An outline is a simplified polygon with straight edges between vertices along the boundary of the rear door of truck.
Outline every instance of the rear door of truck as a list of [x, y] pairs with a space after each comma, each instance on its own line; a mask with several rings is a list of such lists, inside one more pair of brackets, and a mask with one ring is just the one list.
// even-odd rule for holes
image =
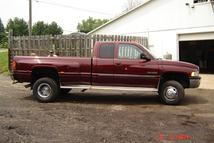
[[92, 68], [92, 85], [101, 86], [110, 86], [114, 84], [114, 75], [115, 69], [114, 65], [115, 49], [115, 43], [109, 42], [110, 43], [107, 42], [103, 43], [98, 43], [95, 45], [94, 52]]

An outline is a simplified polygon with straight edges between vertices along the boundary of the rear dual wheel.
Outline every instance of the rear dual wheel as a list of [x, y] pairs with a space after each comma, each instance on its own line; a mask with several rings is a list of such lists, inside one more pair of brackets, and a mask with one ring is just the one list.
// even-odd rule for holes
[[60, 89], [58, 83], [54, 80], [50, 78], [46, 77], [42, 78], [41, 78], [36, 81], [33, 86], [33, 96], [40, 102], [51, 102], [55, 101], [60, 92]]

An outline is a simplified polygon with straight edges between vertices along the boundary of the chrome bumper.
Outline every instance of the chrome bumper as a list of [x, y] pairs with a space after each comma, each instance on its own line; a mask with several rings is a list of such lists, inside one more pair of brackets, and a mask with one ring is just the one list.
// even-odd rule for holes
[[200, 85], [201, 77], [190, 77], [189, 80], [189, 88], [198, 88]]

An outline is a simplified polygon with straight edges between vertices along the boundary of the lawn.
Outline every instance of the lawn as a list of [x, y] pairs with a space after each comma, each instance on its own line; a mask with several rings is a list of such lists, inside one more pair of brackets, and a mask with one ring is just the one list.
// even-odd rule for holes
[[8, 52], [7, 51], [5, 52], [0, 52], [0, 73], [8, 74], [9, 73], [8, 70]]

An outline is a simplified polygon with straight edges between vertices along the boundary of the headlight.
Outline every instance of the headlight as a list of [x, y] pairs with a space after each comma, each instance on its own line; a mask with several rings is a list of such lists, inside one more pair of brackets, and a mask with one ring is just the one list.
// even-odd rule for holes
[[199, 76], [199, 71], [195, 71], [191, 73], [191, 75], [192, 77]]

